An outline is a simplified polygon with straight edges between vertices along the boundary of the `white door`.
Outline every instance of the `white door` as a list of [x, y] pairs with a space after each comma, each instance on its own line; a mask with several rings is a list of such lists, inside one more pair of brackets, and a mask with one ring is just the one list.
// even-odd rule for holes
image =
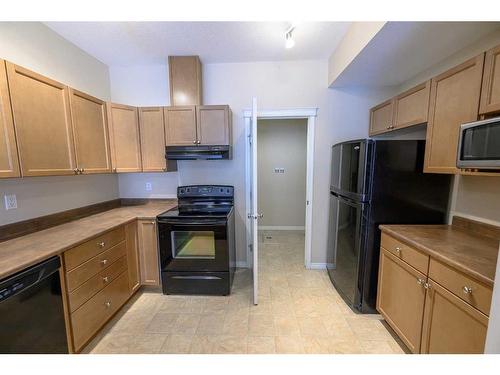
[[249, 154], [250, 158], [250, 212], [248, 216], [250, 231], [253, 258], [252, 262], [253, 266], [253, 301], [256, 306], [258, 303], [258, 224], [258, 220], [261, 216], [258, 212], [258, 192], [257, 188], [258, 184], [257, 177], [257, 99], [253, 97], [252, 108], [252, 114], [250, 126], [250, 150]]

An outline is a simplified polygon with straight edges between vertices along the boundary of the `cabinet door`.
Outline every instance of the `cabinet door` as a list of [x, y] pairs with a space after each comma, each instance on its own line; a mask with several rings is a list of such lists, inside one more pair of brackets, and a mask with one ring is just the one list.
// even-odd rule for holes
[[141, 284], [140, 275], [140, 268], [138, 248], [137, 231], [137, 221], [133, 221], [135, 222], [130, 223], [125, 226], [126, 245], [127, 253], [128, 275], [129, 278], [130, 292], [132, 294], [139, 288]]
[[108, 116], [110, 131], [110, 137], [113, 171], [118, 172], [139, 172], [142, 170], [140, 140], [138, 118], [137, 108], [129, 106], [121, 105], [112, 103], [108, 103]]
[[500, 111], [500, 45], [486, 52], [484, 67], [480, 107], [480, 114], [483, 114]]
[[7, 71], [19, 154], [22, 176], [66, 175], [75, 173], [76, 165], [74, 150], [73, 135], [71, 122], [68, 89], [65, 85], [23, 68], [7, 62]]
[[171, 104], [174, 106], [197, 105], [202, 103], [202, 69], [201, 62], [198, 56], [168, 56], [169, 72], [170, 94]]
[[159, 171], [166, 171], [165, 146], [164, 114], [163, 107], [144, 107], [139, 109], [139, 119], [141, 140], [142, 160], [142, 167], [144, 172]]
[[439, 173], [459, 173], [456, 167], [457, 149], [460, 124], [477, 120], [484, 58], [484, 53], [475, 58], [471, 59], [460, 65], [432, 79], [431, 84], [431, 94], [426, 141], [424, 172]]
[[196, 111], [195, 106], [182, 106], [180, 107], [167, 107], [165, 110], [165, 122], [166, 144], [171, 146], [182, 145], [195, 145], [197, 140], [196, 127]]
[[424, 285], [426, 281], [426, 276], [404, 262], [395, 257], [388, 251], [381, 248], [380, 258], [377, 303], [377, 309], [402, 340], [413, 353], [418, 353], [420, 349], [422, 323], [424, 310], [425, 294]]
[[430, 81], [427, 81], [397, 96], [394, 100], [394, 128], [402, 128], [427, 122], [429, 105], [430, 91]]
[[159, 261], [157, 245], [156, 226], [156, 220], [139, 220], [138, 223], [139, 250], [140, 254], [141, 282], [144, 285], [160, 285], [159, 266]]
[[386, 132], [392, 130], [393, 122], [393, 100], [391, 99], [371, 109], [370, 116], [370, 135], [374, 135]]
[[484, 348], [488, 322], [487, 316], [483, 314], [444, 288], [437, 283], [430, 280], [426, 299], [422, 340], [422, 353], [446, 353], [455, 354], [484, 353]]
[[231, 113], [229, 107], [225, 105], [219, 106], [211, 105], [213, 106], [197, 106], [197, 131], [199, 143], [203, 145], [230, 145], [231, 127], [231, 119], [230, 117]]
[[11, 108], [9, 92], [7, 80], [5, 61], [0, 59], [0, 178], [15, 177], [20, 177], [19, 163], [16, 143], [14, 131], [14, 127]]
[[81, 169], [83, 173], [107, 173], [111, 172], [111, 162], [109, 146], [107, 121], [106, 106], [104, 101], [70, 88], [70, 95], [71, 113], [75, 143], [76, 158], [77, 166]]

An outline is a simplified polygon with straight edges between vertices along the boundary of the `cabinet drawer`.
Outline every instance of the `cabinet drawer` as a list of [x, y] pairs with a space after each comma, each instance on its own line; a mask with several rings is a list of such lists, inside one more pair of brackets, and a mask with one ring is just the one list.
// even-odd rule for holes
[[407, 245], [384, 233], [382, 233], [381, 242], [381, 246], [393, 254], [419, 271], [426, 275], [427, 275], [429, 262], [429, 256]]
[[125, 232], [124, 227], [120, 227], [115, 229], [84, 243], [74, 248], [69, 250], [64, 253], [64, 258], [66, 270], [72, 270], [89, 259], [121, 242], [125, 239]]
[[69, 294], [69, 301], [70, 311], [73, 312], [94, 295], [106, 286], [108, 285], [125, 270], [127, 269], [127, 257], [123, 256], [107, 268], [85, 282], [79, 287]]
[[[442, 285], [448, 290], [460, 298], [485, 314], [489, 315], [492, 296], [492, 289], [480, 283], [460, 272], [438, 261], [431, 259], [429, 269], [429, 277], [436, 282]], [[466, 288], [470, 289], [469, 293]]]
[[127, 272], [123, 272], [120, 276], [113, 281], [73, 313], [71, 315], [74, 346], [76, 351], [80, 351], [83, 347], [112, 315], [122, 306], [129, 296], [129, 289]]
[[115, 261], [126, 254], [126, 243], [124, 241], [110, 249], [103, 252], [67, 273], [66, 277], [67, 279], [67, 287], [70, 292], [74, 290], [99, 272], [107, 268]]

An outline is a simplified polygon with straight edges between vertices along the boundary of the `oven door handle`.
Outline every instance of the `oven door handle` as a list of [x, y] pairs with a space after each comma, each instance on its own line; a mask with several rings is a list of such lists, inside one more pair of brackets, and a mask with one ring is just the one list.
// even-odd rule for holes
[[201, 280], [221, 280], [222, 278], [215, 276], [207, 276], [197, 275], [193, 275], [191, 276], [170, 276], [170, 278], [175, 279], [182, 279]]
[[227, 224], [227, 220], [215, 220], [199, 221], [181, 220], [183, 219], [177, 220], [170, 220], [172, 219], [166, 220], [158, 219], [158, 223], [161, 224], [181, 225], [186, 226], [194, 225], [195, 226], [219, 225], [222, 226]]

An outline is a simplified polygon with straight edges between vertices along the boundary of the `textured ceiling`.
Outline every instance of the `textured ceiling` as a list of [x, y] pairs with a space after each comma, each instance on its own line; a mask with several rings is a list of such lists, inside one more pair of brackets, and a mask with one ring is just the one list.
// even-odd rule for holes
[[349, 26], [349, 22], [311, 22], [298, 24], [294, 31], [295, 47], [291, 49], [284, 49], [284, 33], [291, 23], [283, 22], [45, 22], [47, 26], [91, 55], [110, 66], [121, 66], [165, 63], [168, 55], [199, 55], [203, 63], [294, 60], [315, 59], [327, 59], [337, 46]]

